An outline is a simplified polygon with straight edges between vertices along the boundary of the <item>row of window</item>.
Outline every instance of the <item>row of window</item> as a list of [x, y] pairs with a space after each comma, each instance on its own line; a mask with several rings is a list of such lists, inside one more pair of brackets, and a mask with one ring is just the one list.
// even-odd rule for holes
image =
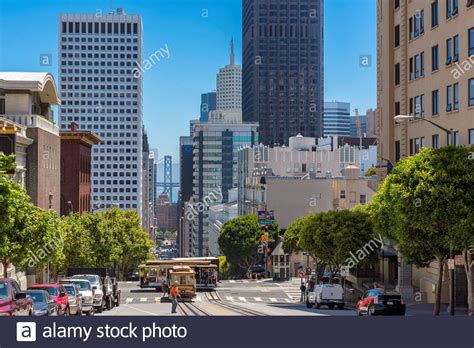
[[[137, 185], [137, 181], [135, 180], [93, 180], [94, 185]], [[137, 188], [119, 188], [115, 187], [113, 188], [101, 188], [100, 191], [94, 188], [94, 192], [137, 192]]]
[[[459, 111], [459, 100], [460, 94], [459, 87], [459, 83], [455, 83], [446, 87], [446, 112]], [[419, 117], [425, 117], [425, 96], [421, 95], [410, 98], [409, 102], [409, 106], [410, 114]], [[440, 111], [439, 106], [440, 94], [439, 90], [432, 90], [432, 115], [439, 115]], [[470, 107], [474, 106], [474, 78], [468, 81], [468, 106]], [[398, 101], [395, 106], [395, 111], [397, 115], [400, 114], [400, 104]]]
[[135, 38], [109, 38], [111, 37], [106, 38], [102, 37], [103, 38], [94, 37], [96, 38], [88, 37], [62, 37], [61, 40], [63, 43], [68, 42], [86, 42], [93, 43], [91, 42], [99, 43], [97, 42], [106, 43], [104, 42], [111, 43], [133, 43], [137, 43], [139, 39]]
[[[78, 46], [80, 45], [62, 45], [61, 48], [62, 51], [74, 50], [87, 51], [101, 51], [99, 52], [108, 51], [138, 51], [138, 47], [137, 45], [115, 46], [109, 46], [87, 45], [89, 46], [84, 45]], [[63, 54], [64, 54], [68, 52], [63, 52]]]
[[88, 22], [62, 22], [62, 33], [65, 34], [127, 34], [129, 35], [134, 34], [134, 35], [138, 34], [138, 23], [123, 23]]
[[82, 74], [80, 75], [88, 74], [93, 75], [95, 76], [99, 74], [110, 75], [114, 74], [116, 75], [121, 74], [119, 75], [131, 74], [131, 70], [117, 69], [67, 69], [63, 68], [62, 70], [61, 68], [61, 74]]

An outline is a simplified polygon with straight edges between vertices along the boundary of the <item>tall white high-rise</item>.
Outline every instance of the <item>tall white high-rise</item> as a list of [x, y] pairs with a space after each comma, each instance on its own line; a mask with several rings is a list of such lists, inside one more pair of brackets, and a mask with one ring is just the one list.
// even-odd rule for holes
[[242, 104], [242, 70], [240, 65], [235, 65], [234, 49], [233, 38], [230, 44], [230, 64], [220, 69], [216, 79], [217, 89], [216, 104], [216, 108], [218, 111], [237, 110], [241, 110]]
[[59, 80], [62, 103], [59, 114], [60, 130], [68, 130], [72, 121], [79, 124], [79, 130], [88, 130], [96, 132], [104, 141], [93, 147], [92, 170], [92, 209], [108, 208], [115, 205], [123, 209], [136, 209], [142, 216], [142, 127], [143, 123], [142, 108], [142, 76], [135, 77], [133, 73], [137, 63], [142, 63], [142, 20], [140, 15], [126, 15], [122, 9], [118, 9], [116, 13], [106, 14], [60, 14], [59, 19]]

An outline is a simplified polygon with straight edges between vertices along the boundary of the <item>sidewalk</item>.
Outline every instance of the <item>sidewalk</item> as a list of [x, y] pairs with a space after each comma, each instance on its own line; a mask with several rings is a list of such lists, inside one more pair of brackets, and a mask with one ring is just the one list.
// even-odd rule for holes
[[[407, 303], [406, 306], [406, 315], [427, 316], [433, 316], [434, 304]], [[468, 312], [467, 308], [455, 308], [455, 316], [467, 316]], [[447, 305], [441, 304], [440, 316], [449, 316], [448, 307]]]

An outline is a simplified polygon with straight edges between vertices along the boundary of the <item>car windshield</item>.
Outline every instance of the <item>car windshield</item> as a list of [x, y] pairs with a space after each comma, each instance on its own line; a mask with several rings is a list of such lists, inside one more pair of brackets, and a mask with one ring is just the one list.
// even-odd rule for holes
[[64, 285], [65, 289], [66, 289], [68, 294], [74, 296], [76, 295], [75, 286], [73, 285]]
[[78, 281], [74, 281], [74, 282], [77, 286], [80, 291], [89, 291], [91, 290], [91, 286], [89, 282], [87, 281], [82, 281], [76, 280]]
[[44, 293], [35, 291], [27, 291], [26, 294], [32, 298], [33, 302], [37, 303], [40, 302], [46, 302], [45, 300]]
[[38, 289], [45, 290], [52, 296], [58, 296], [58, 291], [56, 287], [35, 287], [35, 289]]
[[98, 277], [93, 275], [75, 275], [77, 276], [73, 276], [73, 278], [79, 278], [86, 279], [92, 284], [98, 284], [99, 282]]
[[8, 283], [6, 282], [0, 282], [0, 299], [5, 299], [9, 298]]

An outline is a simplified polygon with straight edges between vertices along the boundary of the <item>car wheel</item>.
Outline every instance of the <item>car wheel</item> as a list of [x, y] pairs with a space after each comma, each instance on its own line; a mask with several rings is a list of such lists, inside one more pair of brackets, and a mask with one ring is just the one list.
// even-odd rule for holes
[[373, 305], [369, 306], [369, 307], [367, 311], [367, 314], [370, 316], [374, 316], [375, 314], [375, 309]]
[[339, 310], [343, 310], [344, 308], [344, 304], [338, 304], [338, 306], [337, 306]]
[[328, 303], [328, 307], [330, 310], [334, 309], [334, 304], [330, 303], [329, 305]]
[[316, 302], [315, 307], [316, 309], [320, 309], [320, 304]]
[[80, 307], [78, 306], [76, 314], [76, 316], [81, 316], [82, 314], [82, 307]]
[[307, 298], [306, 303], [306, 308], [311, 308], [312, 306]]
[[89, 316], [94, 316], [95, 312], [95, 310], [93, 306], [92, 308], [88, 313]]
[[359, 307], [356, 307], [356, 312], [357, 316], [362, 316], [361, 312], [360, 311]]
[[116, 300], [115, 305], [115, 306], [119, 307], [120, 303], [120, 293], [119, 293]]

